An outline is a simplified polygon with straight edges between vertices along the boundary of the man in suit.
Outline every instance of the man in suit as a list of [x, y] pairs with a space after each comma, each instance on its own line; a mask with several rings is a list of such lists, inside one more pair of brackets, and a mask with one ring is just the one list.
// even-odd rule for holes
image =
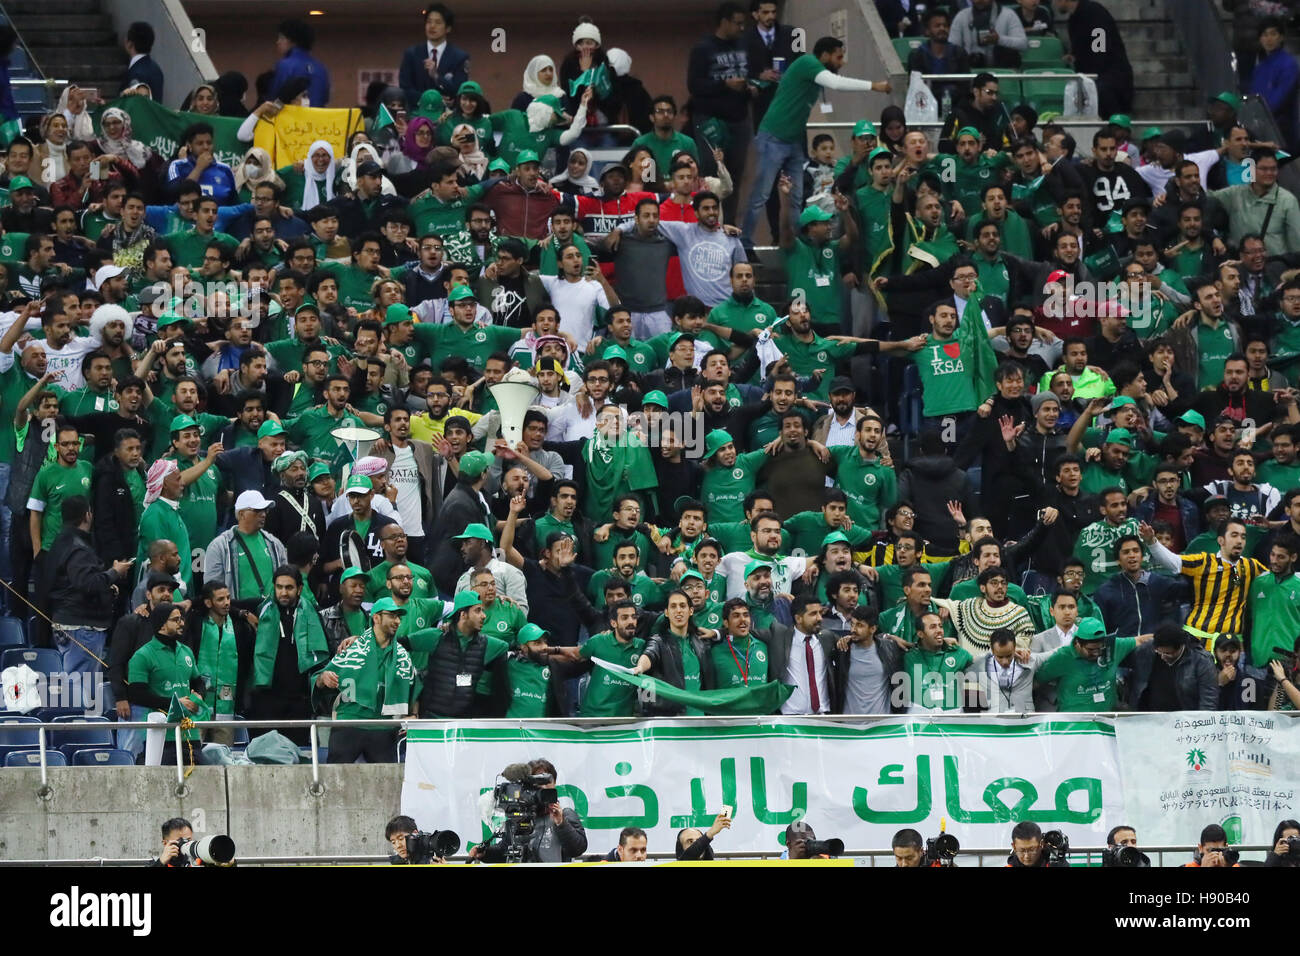
[[990, 650], [975, 660], [972, 670], [976, 677], [987, 713], [1027, 713], [1035, 710], [1033, 692], [1035, 661], [1024, 662], [1016, 659], [1016, 636], [1011, 630], [1001, 628], [993, 631], [990, 637]]
[[793, 597], [790, 607], [794, 623], [793, 628], [778, 622], [773, 623], [768, 643], [769, 673], [773, 679], [794, 686], [795, 690], [781, 708], [781, 714], [797, 715], [838, 712], [837, 685], [833, 672], [837, 635], [822, 627], [823, 606], [813, 595], [805, 594]]
[[137, 21], [129, 25], [123, 45], [131, 59], [123, 85], [124, 90], [143, 83], [148, 85], [153, 100], [159, 103], [163, 102], [164, 76], [161, 69], [150, 55], [155, 39], [155, 33], [149, 22]]
[[[443, 490], [447, 467], [445, 459], [433, 449], [432, 443], [410, 438], [410, 411], [403, 407], [393, 407], [386, 410], [384, 427], [389, 436], [383, 449], [374, 453], [389, 464], [389, 482], [398, 488], [397, 506], [408, 541], [408, 554], [420, 564], [427, 565], [426, 529], [432, 526], [439, 513], [443, 500]], [[415, 498], [408, 499], [407, 488], [414, 492]]]
[[[794, 35], [792, 28], [778, 22], [778, 4], [773, 0], [750, 0], [750, 11], [754, 22], [744, 32], [741, 42], [746, 51], [748, 80], [756, 87], [752, 101], [753, 117], [753, 129], [757, 130], [774, 97], [781, 75], [774, 67], [774, 58], [784, 58], [784, 66], [788, 66], [797, 56], [793, 49]], [[765, 207], [772, 236], [779, 236], [780, 192], [773, 189]], [[731, 170], [738, 180], [744, 170]]]
[[469, 55], [463, 50], [449, 43], [448, 37], [454, 25], [455, 16], [447, 6], [441, 3], [432, 3], [423, 11], [425, 41], [404, 51], [399, 72], [399, 83], [409, 107], [413, 109], [418, 105], [421, 94], [435, 88], [448, 101], [454, 98], [461, 84], [469, 78]]

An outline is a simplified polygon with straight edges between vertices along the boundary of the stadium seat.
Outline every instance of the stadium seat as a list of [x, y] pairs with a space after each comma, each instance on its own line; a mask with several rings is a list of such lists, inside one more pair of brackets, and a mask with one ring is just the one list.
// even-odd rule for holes
[[[233, 737], [231, 748], [246, 748], [249, 742], [250, 738], [249, 732], [247, 728], [236, 722], [232, 727]], [[236, 717], [237, 721], [241, 718]]]
[[1023, 101], [1023, 91], [1019, 76], [1019, 71], [1005, 68], [991, 68], [986, 71], [997, 77], [999, 85], [999, 98], [1010, 110]]
[[1060, 113], [1063, 108], [1066, 84], [1070, 81], [1063, 79], [1033, 80], [1034, 74], [1047, 73], [1059, 73], [1068, 71], [1068, 67], [1061, 65], [1049, 68], [1027, 69], [1022, 72], [1022, 93], [1023, 101], [1029, 104], [1039, 113], [1050, 111]]
[[13, 666], [26, 665], [36, 672], [48, 675], [62, 670], [62, 655], [56, 650], [45, 648], [11, 647], [0, 654], [0, 670]]
[[73, 752], [71, 759], [71, 766], [134, 766], [135, 758], [129, 751], [113, 748], [92, 748], [90, 749], [80, 749]]
[[[41, 760], [39, 750], [10, 751], [4, 758], [4, 767], [35, 768], [40, 768]], [[64, 754], [56, 750], [46, 750], [46, 767], [64, 767], [68, 765]]]
[[0, 757], [7, 757], [10, 752], [37, 749], [39, 745], [39, 729], [34, 725], [40, 722], [34, 717], [17, 715], [0, 717]]
[[894, 48], [905, 70], [911, 51], [916, 49], [923, 45], [926, 39], [919, 37], [905, 37], [901, 38], [893, 38], [892, 43]]
[[106, 718], [77, 715], [53, 718], [55, 723], [81, 722], [88, 721], [103, 725], [102, 729], [98, 728], [87, 728], [64, 731], [52, 730], [49, 735], [51, 748], [60, 750], [71, 759], [76, 751], [91, 748], [111, 748], [115, 745], [110, 722]]
[[1027, 69], [1046, 67], [1062, 68], [1066, 66], [1062, 59], [1064, 53], [1062, 41], [1057, 37], [1053, 36], [1029, 37], [1027, 49], [1022, 53], [1022, 68]]
[[39, 721], [47, 723], [62, 719], [83, 719], [85, 715], [83, 710], [79, 708], [57, 707], [37, 708], [32, 714]]
[[18, 618], [6, 616], [0, 618], [0, 649], [17, 648], [23, 648], [27, 646], [27, 638], [22, 620]]

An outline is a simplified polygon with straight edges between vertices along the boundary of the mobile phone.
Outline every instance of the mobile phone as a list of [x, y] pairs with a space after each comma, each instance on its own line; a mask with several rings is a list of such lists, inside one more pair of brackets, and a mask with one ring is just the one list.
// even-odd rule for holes
[[725, 805], [721, 808], [720, 815], [730, 819], [733, 813], [733, 809], [730, 805]]
[[284, 105], [283, 101], [278, 98], [273, 101], [273, 105], [278, 109], [283, 109]]
[[1256, 440], [1256, 427], [1252, 425], [1247, 427], [1242, 430], [1241, 441], [1246, 444], [1253, 446]]
[[99, 161], [94, 161], [90, 164], [89, 171], [89, 178], [93, 180], [97, 180], [101, 179], [101, 165]]
[[81, 91], [87, 99], [88, 101], [93, 102], [99, 100], [99, 90], [96, 88], [82, 88]]

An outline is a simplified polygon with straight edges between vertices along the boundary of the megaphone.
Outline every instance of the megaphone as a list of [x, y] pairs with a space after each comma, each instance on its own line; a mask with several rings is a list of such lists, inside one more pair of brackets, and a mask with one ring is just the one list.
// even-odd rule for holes
[[343, 470], [343, 479], [346, 480], [352, 466], [361, 458], [367, 456], [374, 443], [380, 439], [381, 433], [375, 429], [362, 427], [344, 426], [331, 430], [330, 435], [351, 455], [351, 461]]
[[500, 427], [502, 436], [512, 449], [523, 440], [523, 426], [526, 412], [534, 404], [541, 393], [528, 374], [519, 369], [512, 369], [499, 384], [490, 386], [488, 390], [497, 405], [500, 416]]

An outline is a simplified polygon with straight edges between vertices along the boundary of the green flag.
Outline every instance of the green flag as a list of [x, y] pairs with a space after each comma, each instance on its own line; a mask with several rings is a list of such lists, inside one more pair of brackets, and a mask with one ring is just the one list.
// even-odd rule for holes
[[96, 130], [100, 129], [100, 117], [106, 108], [115, 107], [123, 110], [131, 117], [132, 137], [148, 146], [169, 161], [183, 143], [181, 139], [186, 128], [192, 123], [203, 122], [212, 126], [214, 131], [214, 155], [217, 160], [233, 167], [241, 162], [250, 145], [239, 140], [237, 135], [242, 119], [170, 110], [146, 96], [124, 96], [109, 102], [94, 111], [92, 117]]
[[[178, 723], [187, 718], [197, 721], [203, 721], [212, 719], [211, 711], [197, 693], [186, 694], [192, 700], [197, 700], [199, 704], [198, 709], [192, 713], [180, 704], [178, 695], [173, 694], [167, 715], [167, 722], [172, 723]], [[191, 730], [187, 732], [187, 739], [198, 741], [199, 734], [198, 730]], [[171, 740], [175, 741], [175, 731], [171, 731]]]
[[591, 86], [593, 90], [593, 96], [598, 99], [606, 99], [612, 94], [612, 87], [607, 66], [601, 63], [583, 72], [569, 83], [571, 97], [580, 97], [580, 90], [586, 86]]
[[645, 695], [657, 700], [664, 700], [693, 707], [709, 716], [757, 716], [775, 713], [793, 692], [794, 687], [774, 681], [754, 686], [745, 686], [709, 691], [691, 691], [682, 689], [650, 676], [633, 674], [630, 669], [593, 657], [592, 662], [620, 679], [635, 686]]
[[376, 131], [395, 125], [394, 118], [385, 105], [381, 103], [376, 118], [373, 128]]
[[978, 284], [968, 299], [955, 336], [960, 348], [960, 353], [973, 383], [977, 405], [992, 395], [995, 389], [994, 374], [998, 361], [996, 354], [992, 347], [982, 315], [981, 304], [984, 294]]

